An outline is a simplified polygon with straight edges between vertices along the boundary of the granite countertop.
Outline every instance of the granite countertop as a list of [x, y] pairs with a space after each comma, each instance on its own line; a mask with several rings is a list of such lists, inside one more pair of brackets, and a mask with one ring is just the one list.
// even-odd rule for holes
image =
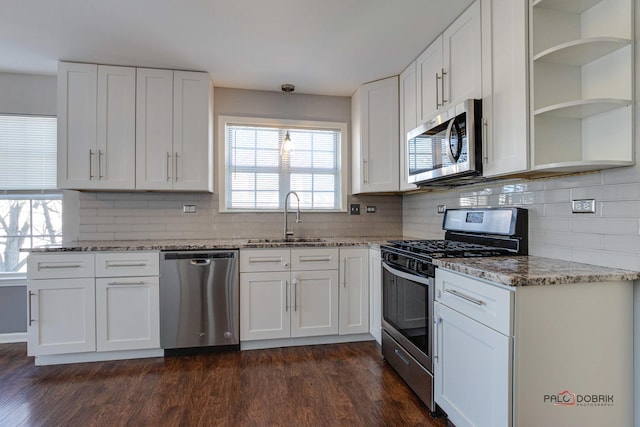
[[514, 287], [595, 282], [618, 281], [631, 281], [640, 279], [640, 272], [599, 266], [594, 265], [533, 256], [515, 257], [460, 258], [437, 259], [433, 261], [436, 266], [445, 268], [496, 283]]
[[389, 240], [400, 239], [402, 237], [351, 237], [349, 238], [307, 238], [311, 241], [294, 240], [285, 242], [277, 238], [239, 239], [187, 239], [165, 240], [130, 240], [108, 241], [81, 241], [69, 242], [61, 245], [41, 247], [23, 250], [32, 253], [57, 252], [113, 251], [146, 250], [211, 250], [226, 249], [259, 248], [306, 247], [316, 247], [377, 246]]

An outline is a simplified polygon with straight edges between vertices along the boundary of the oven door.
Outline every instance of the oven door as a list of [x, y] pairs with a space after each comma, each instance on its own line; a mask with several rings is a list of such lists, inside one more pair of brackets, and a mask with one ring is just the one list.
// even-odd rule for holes
[[407, 134], [407, 146], [408, 182], [419, 184], [427, 181], [449, 178], [458, 175], [478, 174], [481, 170], [481, 162], [476, 161], [480, 159], [479, 133], [476, 128], [476, 119], [480, 119], [475, 100], [469, 100], [441, 113]]
[[428, 370], [432, 373], [432, 343], [434, 295], [434, 278], [424, 277], [408, 273], [394, 268], [387, 263], [383, 263], [383, 329], [399, 343], [417, 360]]

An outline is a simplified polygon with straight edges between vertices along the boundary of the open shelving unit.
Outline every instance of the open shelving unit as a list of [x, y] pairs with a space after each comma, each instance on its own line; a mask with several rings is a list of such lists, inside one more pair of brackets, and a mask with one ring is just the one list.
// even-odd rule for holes
[[633, 96], [634, 50], [634, 0], [532, 0], [530, 14], [530, 43], [531, 61], [530, 65], [532, 140], [531, 170], [573, 172], [632, 165], [634, 160], [634, 101]]

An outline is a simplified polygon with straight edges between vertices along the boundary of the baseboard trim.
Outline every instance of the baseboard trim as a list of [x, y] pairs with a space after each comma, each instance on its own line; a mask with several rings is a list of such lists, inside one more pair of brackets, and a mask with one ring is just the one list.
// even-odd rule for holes
[[249, 341], [241, 341], [240, 346], [240, 350], [249, 350], [296, 346], [312, 345], [331, 344], [365, 341], [372, 341], [376, 339], [368, 333], [361, 333], [363, 334], [337, 335], [310, 337], [296, 338], [273, 339]]
[[27, 340], [27, 334], [26, 332], [23, 332], [19, 333], [4, 333], [0, 334], [0, 344], [9, 343], [15, 343], [26, 342]]

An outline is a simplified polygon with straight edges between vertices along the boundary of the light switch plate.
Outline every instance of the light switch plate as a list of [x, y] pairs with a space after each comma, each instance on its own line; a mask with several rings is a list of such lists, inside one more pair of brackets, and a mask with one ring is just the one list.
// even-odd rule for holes
[[360, 215], [360, 204], [351, 204], [350, 207], [350, 215]]
[[375, 213], [377, 210], [376, 206], [366, 206], [366, 212], [369, 213]]
[[437, 205], [437, 213], [442, 214], [445, 212], [446, 208], [446, 206], [444, 205]]
[[596, 213], [596, 208], [595, 199], [580, 199], [578, 200], [572, 200], [572, 213]]

